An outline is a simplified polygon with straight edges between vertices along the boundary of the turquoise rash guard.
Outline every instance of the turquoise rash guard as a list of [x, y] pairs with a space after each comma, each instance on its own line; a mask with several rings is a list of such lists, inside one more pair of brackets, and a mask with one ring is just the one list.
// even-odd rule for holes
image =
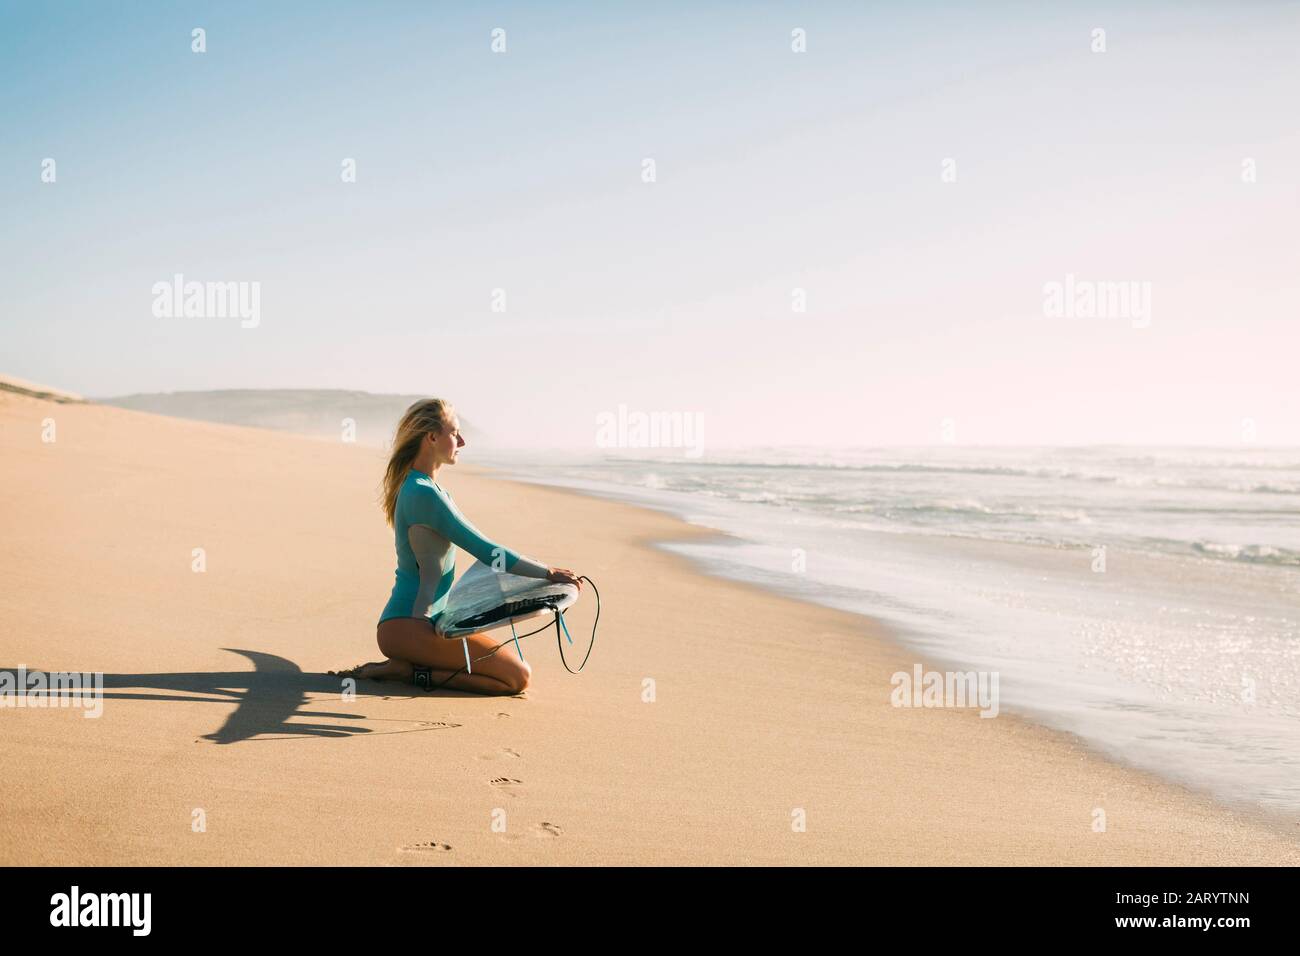
[[393, 591], [378, 623], [394, 618], [428, 618], [432, 624], [444, 610], [454, 577], [455, 545], [489, 567], [528, 577], [548, 579], [549, 568], [486, 538], [463, 516], [448, 494], [428, 474], [412, 469], [404, 480], [396, 502], [394, 518], [395, 545], [398, 560]]

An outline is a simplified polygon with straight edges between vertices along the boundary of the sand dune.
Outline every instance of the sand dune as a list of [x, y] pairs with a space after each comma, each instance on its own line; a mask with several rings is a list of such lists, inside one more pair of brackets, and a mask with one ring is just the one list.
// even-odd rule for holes
[[0, 375], [0, 392], [7, 392], [45, 399], [58, 403], [77, 402], [85, 401], [81, 395], [56, 388], [37, 384], [9, 375]]
[[[489, 698], [371, 683], [349, 701], [325, 670], [375, 658], [374, 628], [393, 579], [393, 544], [376, 503], [383, 456], [377, 450], [234, 426], [170, 419], [94, 404], [65, 404], [8, 391], [0, 393], [0, 525], [0, 667], [104, 672], [103, 715], [87, 720], [79, 709], [1, 709], [0, 864], [358, 864], [391, 865], [629, 863], [1297, 864], [1297, 834], [1278, 821], [1245, 814], [1093, 755], [1074, 740], [1005, 714], [987, 721], [971, 710], [891, 708], [890, 675], [916, 662], [869, 620], [704, 576], [652, 542], [706, 533], [659, 513], [563, 491], [505, 482], [462, 463], [441, 478], [480, 529], [515, 548], [592, 576], [605, 598], [597, 647], [582, 676], [564, 673], [549, 633], [525, 641], [535, 681], [522, 698]], [[588, 594], [570, 614], [574, 636], [586, 637], [593, 608]], [[1092, 828], [1097, 808], [1105, 810], [1106, 832]]]
[[[144, 393], [94, 399], [97, 403], [174, 417], [284, 431], [335, 441], [348, 440], [364, 446], [383, 447], [390, 441], [394, 427], [403, 412], [415, 401], [426, 396], [372, 393], [354, 390], [330, 389], [231, 389], [227, 390]], [[481, 441], [483, 437], [468, 419], [461, 417], [461, 427], [468, 440]]]

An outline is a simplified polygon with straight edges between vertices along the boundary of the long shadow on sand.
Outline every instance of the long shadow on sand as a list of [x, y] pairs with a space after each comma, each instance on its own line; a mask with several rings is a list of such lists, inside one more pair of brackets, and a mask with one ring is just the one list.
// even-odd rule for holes
[[[341, 679], [331, 675], [306, 673], [290, 660], [274, 655], [249, 650], [222, 648], [249, 659], [255, 670], [197, 673], [104, 674], [104, 700], [209, 702], [236, 706], [219, 729], [200, 738], [224, 745], [261, 738], [275, 740], [314, 737], [350, 737], [365, 734], [410, 733], [459, 726], [442, 722], [413, 719], [391, 721], [348, 712], [299, 711], [308, 701], [308, 694], [340, 695]], [[352, 722], [377, 720], [408, 725], [402, 730], [377, 730], [370, 727], [311, 722], [289, 722], [296, 716]], [[367, 681], [356, 683], [357, 699], [367, 696], [366, 685], [377, 686]], [[114, 688], [144, 688], [173, 693], [123, 692]], [[28, 666], [29, 674], [40, 669]], [[454, 691], [445, 696], [462, 696]], [[18, 668], [5, 668], [14, 673]]]

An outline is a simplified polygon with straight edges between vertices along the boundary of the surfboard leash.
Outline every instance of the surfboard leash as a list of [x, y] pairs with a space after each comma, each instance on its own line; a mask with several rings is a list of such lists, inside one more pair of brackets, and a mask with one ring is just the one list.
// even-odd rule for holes
[[600, 598], [598, 590], [589, 577], [579, 575], [579, 580], [585, 580], [590, 584], [596, 597], [596, 612], [593, 624], [588, 650], [577, 670], [570, 668], [564, 653], [563, 645], [559, 641], [561, 626], [564, 631], [564, 635], [571, 645], [573, 642], [567, 631], [567, 625], [564, 621], [563, 610], [556, 609], [557, 644], [562, 662], [567, 670], [572, 674], [580, 673], [585, 667], [593, 647], [600, 613]]

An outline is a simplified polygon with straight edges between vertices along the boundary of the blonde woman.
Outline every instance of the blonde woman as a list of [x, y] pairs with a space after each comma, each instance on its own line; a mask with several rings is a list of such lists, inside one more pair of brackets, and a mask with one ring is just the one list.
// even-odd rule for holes
[[454, 574], [456, 546], [483, 563], [519, 575], [582, 586], [576, 574], [566, 569], [547, 567], [487, 539], [466, 519], [437, 480], [440, 467], [455, 464], [460, 448], [465, 445], [456, 415], [450, 404], [438, 398], [418, 401], [406, 411], [397, 428], [385, 476], [383, 506], [389, 524], [394, 528], [397, 564], [395, 585], [377, 626], [378, 647], [388, 660], [359, 666], [343, 674], [360, 678], [412, 680], [417, 668], [427, 669], [430, 683], [468, 692], [487, 694], [517, 694], [528, 686], [531, 670], [528, 664], [511, 653], [490, 654], [498, 644], [482, 633], [467, 637], [469, 656], [475, 660], [472, 673], [464, 673], [465, 650], [461, 640], [447, 640], [435, 631], [435, 624], [446, 605]]

